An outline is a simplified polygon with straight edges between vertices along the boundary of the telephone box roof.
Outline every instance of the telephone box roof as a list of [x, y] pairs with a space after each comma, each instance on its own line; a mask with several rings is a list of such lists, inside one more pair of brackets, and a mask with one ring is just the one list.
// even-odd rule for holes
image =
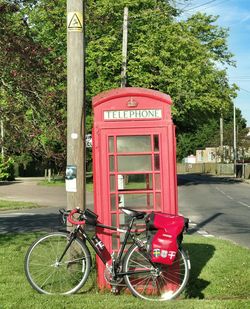
[[110, 100], [123, 97], [131, 97], [135, 96], [146, 97], [158, 100], [168, 104], [169, 105], [173, 104], [172, 103], [170, 96], [155, 90], [148, 89], [144, 88], [130, 87], [127, 87], [123, 88], [118, 88], [105, 91], [97, 95], [93, 98], [93, 102], [92, 104], [94, 108], [98, 105]]

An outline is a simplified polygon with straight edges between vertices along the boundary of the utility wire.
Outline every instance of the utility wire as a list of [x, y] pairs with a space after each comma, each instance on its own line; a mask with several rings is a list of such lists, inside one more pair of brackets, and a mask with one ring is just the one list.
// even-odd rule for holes
[[240, 90], [246, 91], [244, 92], [250, 93], [250, 91], [240, 87], [239, 86]]
[[[185, 8], [181, 11], [184, 13], [185, 11], [185, 13], [189, 11], [196, 10], [194, 9], [200, 8], [205, 6], [204, 10], [205, 9], [209, 9], [209, 8], [217, 6], [227, 1], [232, 1], [230, 0], [223, 0], [217, 3], [214, 3], [219, 0], [211, 0], [207, 2], [199, 5], [197, 5], [193, 7], [185, 9]], [[209, 6], [207, 5], [212, 4]]]
[[205, 8], [206, 9], [212, 8], [220, 5], [228, 1], [232, 1], [230, 0], [222, 0], [221, 2], [217, 3], [215, 3]]
[[197, 8], [201, 7], [214, 2], [218, 0], [211, 0], [209, 1], [204, 3], [190, 8], [186, 10], [185, 11], [185, 12], [196, 9]]

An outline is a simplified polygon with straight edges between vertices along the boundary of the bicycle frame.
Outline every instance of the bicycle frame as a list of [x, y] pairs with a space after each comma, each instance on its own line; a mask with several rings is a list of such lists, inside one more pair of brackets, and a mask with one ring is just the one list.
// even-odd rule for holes
[[[105, 224], [98, 223], [97, 222], [96, 227], [105, 228], [103, 229], [113, 230], [121, 233], [125, 233], [124, 240], [116, 258], [112, 260], [114, 276], [117, 277], [117, 276], [121, 277], [127, 275], [151, 272], [148, 270], [143, 270], [126, 272], [117, 272], [117, 269], [121, 262], [125, 249], [129, 237], [130, 235], [133, 241], [133, 242], [137, 244], [136, 238], [131, 233], [134, 221], [136, 220], [135, 218], [131, 218], [127, 229], [125, 230], [116, 227], [104, 225]], [[72, 233], [73, 237], [71, 238], [62, 255], [58, 262], [60, 262], [63, 258], [70, 246], [73, 241], [77, 236], [78, 232], [80, 231], [82, 235], [88, 242], [95, 252], [99, 257], [105, 266], [108, 262], [105, 257], [102, 251], [97, 248], [95, 244], [91, 238], [82, 226], [83, 225], [77, 225], [77, 226]], [[144, 252], [141, 253], [149, 260], [153, 267], [155, 267], [154, 263], [152, 263], [149, 256]]]

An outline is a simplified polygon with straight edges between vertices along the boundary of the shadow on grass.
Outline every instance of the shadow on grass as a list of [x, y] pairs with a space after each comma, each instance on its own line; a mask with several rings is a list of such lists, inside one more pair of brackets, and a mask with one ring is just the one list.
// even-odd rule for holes
[[56, 231], [59, 229], [65, 229], [65, 226], [60, 222], [61, 218], [60, 214], [51, 213], [49, 214], [26, 215], [16, 216], [9, 216], [0, 217], [0, 234], [11, 233], [33, 232], [40, 231], [49, 232]]
[[189, 281], [186, 288], [185, 293], [185, 298], [194, 298], [203, 299], [205, 295], [201, 292], [211, 283], [199, 277], [203, 268], [205, 267], [208, 262], [213, 256], [215, 251], [215, 247], [211, 245], [204, 244], [190, 243], [185, 243], [184, 248], [188, 253], [190, 258], [191, 266]]

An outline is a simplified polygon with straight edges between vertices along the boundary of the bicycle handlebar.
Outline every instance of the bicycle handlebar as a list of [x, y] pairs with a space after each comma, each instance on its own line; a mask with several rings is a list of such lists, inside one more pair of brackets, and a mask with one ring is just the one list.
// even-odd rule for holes
[[81, 214], [81, 217], [83, 217], [84, 213], [78, 208], [76, 208], [72, 210], [71, 209], [70, 213], [69, 213], [67, 218], [68, 222], [69, 222], [74, 225], [81, 225], [85, 224], [85, 219], [83, 220], [75, 220], [73, 219], [73, 215], [77, 213]]

